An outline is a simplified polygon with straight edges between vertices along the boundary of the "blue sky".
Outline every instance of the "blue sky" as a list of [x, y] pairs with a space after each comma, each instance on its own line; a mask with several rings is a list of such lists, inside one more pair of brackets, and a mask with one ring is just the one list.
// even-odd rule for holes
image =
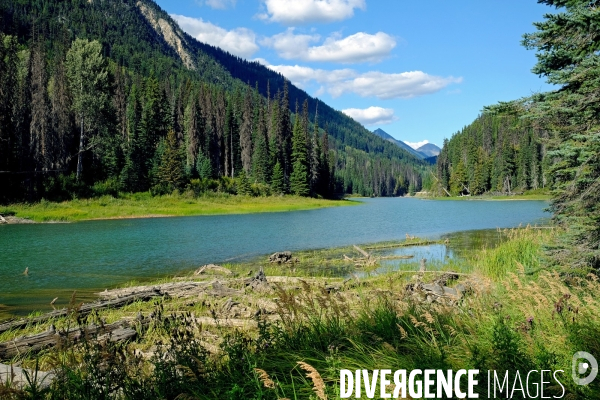
[[543, 20], [543, 15], [554, 10], [533, 0], [431, 0], [427, 1], [339, 0], [184, 0], [176, 1], [157, 0], [158, 4], [178, 21], [181, 27], [194, 37], [251, 60], [257, 60], [278, 71], [313, 96], [350, 115], [371, 130], [381, 128], [396, 138], [411, 143], [427, 140], [438, 145], [476, 118], [483, 106], [514, 99], [550, 89], [545, 80], [529, 72], [535, 63], [535, 53], [520, 46], [521, 34], [535, 30], [531, 23]]

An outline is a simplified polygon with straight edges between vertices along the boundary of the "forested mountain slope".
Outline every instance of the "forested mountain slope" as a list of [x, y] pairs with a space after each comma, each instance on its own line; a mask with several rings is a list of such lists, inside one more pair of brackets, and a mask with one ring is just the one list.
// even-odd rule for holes
[[437, 161], [437, 177], [443, 189], [453, 195], [477, 195], [487, 192], [510, 194], [527, 190], [547, 187], [550, 179], [546, 173], [546, 164], [545, 157], [547, 152], [544, 140], [548, 136], [545, 131], [534, 127], [527, 119], [523, 119], [524, 110], [487, 110], [472, 123], [453, 135], [450, 140], [445, 140]]
[[0, 167], [1, 201], [59, 197], [66, 192], [79, 191], [81, 196], [98, 190], [167, 192], [192, 186], [201, 191], [209, 188], [234, 192], [291, 192], [296, 194], [329, 196], [342, 192], [370, 195], [404, 194], [411, 185], [418, 190], [427, 167], [424, 163], [371, 133], [355, 121], [291, 85], [279, 74], [257, 63], [246, 61], [213, 47], [198, 42], [182, 31], [167, 14], [151, 1], [107, 0], [57, 2], [38, 0], [0, 1], [1, 56], [0, 61]]

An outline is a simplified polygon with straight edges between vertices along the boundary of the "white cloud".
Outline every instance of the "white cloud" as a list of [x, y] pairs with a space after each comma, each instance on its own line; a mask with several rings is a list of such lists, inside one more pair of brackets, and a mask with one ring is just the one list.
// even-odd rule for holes
[[257, 16], [264, 20], [281, 23], [290, 26], [315, 22], [331, 22], [344, 20], [353, 16], [355, 7], [363, 10], [367, 7], [365, 0], [262, 0], [266, 8], [266, 12]]
[[424, 141], [416, 142], [412, 142], [404, 141], [405, 144], [416, 150], [426, 144], [431, 143], [427, 140], [422, 140]]
[[433, 93], [437, 92], [452, 83], [460, 83], [463, 78], [433, 76], [421, 71], [414, 71], [391, 74], [384, 73], [377, 71], [371, 71], [360, 75], [353, 79], [340, 82], [333, 85], [329, 91], [332, 96], [338, 97], [346, 93], [355, 93], [363, 97], [376, 97], [380, 99], [407, 98], [411, 98]]
[[394, 110], [392, 109], [372, 106], [365, 109], [350, 108], [342, 110], [343, 113], [349, 116], [355, 120], [365, 125], [381, 125], [388, 124], [398, 119], [394, 114]]
[[294, 59], [306, 53], [309, 47], [310, 43], [320, 40], [320, 36], [318, 35], [294, 34], [294, 28], [288, 28], [286, 31], [261, 41], [261, 44], [272, 48], [277, 52], [280, 57], [287, 59]]
[[346, 63], [371, 62], [379, 61], [386, 57], [396, 45], [395, 38], [383, 32], [372, 34], [361, 32], [342, 38], [337, 35], [333, 35], [326, 39], [323, 44], [315, 46], [309, 45], [320, 40], [319, 35], [294, 34], [294, 28], [289, 28], [284, 32], [263, 40], [262, 44], [273, 48], [280, 57], [287, 59], [299, 59], [305, 61], [320, 61]]
[[415, 71], [392, 74], [375, 71], [360, 73], [352, 69], [324, 70], [301, 66], [269, 65], [263, 61], [265, 65], [288, 78], [293, 83], [304, 88], [309, 84], [314, 82], [322, 86], [318, 91], [319, 95], [327, 91], [333, 98], [349, 93], [354, 93], [361, 97], [375, 97], [382, 100], [400, 98], [406, 99], [436, 93], [451, 84], [462, 82], [462, 78], [433, 76], [421, 71]]
[[226, 9], [230, 7], [234, 7], [236, 3], [236, 0], [207, 0], [201, 1], [203, 0], [196, 0], [201, 4], [205, 4], [210, 7], [214, 9]]
[[254, 32], [246, 28], [237, 28], [229, 31], [211, 23], [199, 19], [173, 14], [172, 16], [183, 30], [200, 41], [206, 43], [219, 47], [235, 55], [245, 58], [251, 57], [255, 52], [259, 50], [259, 46], [256, 43], [256, 36]]

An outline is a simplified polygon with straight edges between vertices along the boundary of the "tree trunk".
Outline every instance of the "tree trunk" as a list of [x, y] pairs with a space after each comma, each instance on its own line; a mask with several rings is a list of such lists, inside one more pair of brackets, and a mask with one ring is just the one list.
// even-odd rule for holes
[[82, 157], [84, 142], [84, 119], [82, 114], [81, 119], [81, 130], [79, 146], [78, 158], [77, 169], [76, 179], [79, 181], [81, 173], [82, 173]]

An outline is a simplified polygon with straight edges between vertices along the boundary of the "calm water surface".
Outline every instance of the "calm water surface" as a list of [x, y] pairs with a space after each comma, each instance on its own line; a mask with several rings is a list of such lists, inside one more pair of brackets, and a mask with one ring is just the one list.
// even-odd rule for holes
[[[540, 201], [432, 201], [409, 198], [381, 198], [359, 200], [364, 204], [352, 207], [341, 207], [283, 213], [93, 221], [68, 224], [0, 225], [0, 320], [7, 312], [22, 314], [35, 309], [48, 310], [50, 300], [59, 295], [58, 304], [65, 304], [73, 290], [89, 295], [93, 291], [111, 287], [128, 281], [160, 277], [188, 271], [207, 263], [221, 263], [241, 260], [276, 251], [332, 247], [352, 244], [404, 239], [406, 233], [417, 236], [435, 238], [453, 232], [483, 229], [515, 227], [521, 224], [543, 223], [549, 216], [544, 210], [548, 203]], [[22, 275], [25, 267], [29, 267], [29, 276]]]

